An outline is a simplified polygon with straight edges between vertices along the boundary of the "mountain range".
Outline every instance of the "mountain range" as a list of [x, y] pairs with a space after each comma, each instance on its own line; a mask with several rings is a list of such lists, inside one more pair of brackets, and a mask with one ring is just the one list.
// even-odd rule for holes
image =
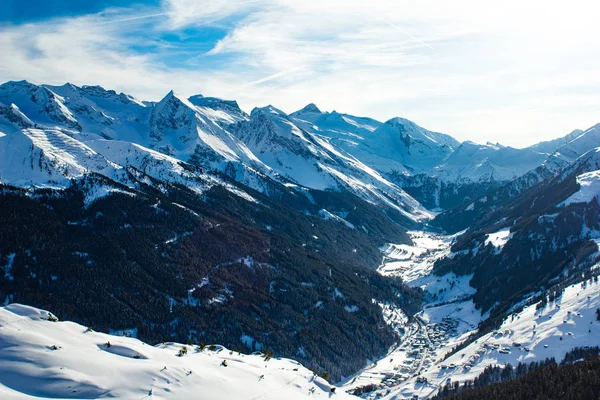
[[[597, 275], [600, 205], [600, 124], [522, 149], [490, 143], [461, 142], [449, 135], [428, 130], [399, 116], [384, 122], [334, 111], [325, 113], [312, 103], [290, 115], [271, 105], [245, 113], [235, 101], [197, 95], [186, 98], [172, 91], [156, 103], [96, 86], [38, 85], [22, 81], [0, 84], [0, 271], [0, 299], [6, 304], [23, 303], [104, 332], [132, 332], [146, 342], [215, 343], [246, 352], [273, 350], [279, 355], [296, 359], [317, 373], [339, 382], [387, 353], [399, 340], [426, 329], [422, 314], [428, 308], [467, 303], [480, 313], [479, 325], [461, 333], [462, 347], [489, 333], [522, 308]], [[381, 273], [390, 257], [386, 249], [395, 249], [402, 269], [417, 259], [423, 261], [410, 280], [405, 273]], [[444, 251], [422, 245], [422, 233], [443, 235]], [[462, 295], [451, 297], [457, 277], [470, 285]], [[437, 279], [439, 286], [417, 283], [422, 279]], [[391, 309], [401, 322], [389, 321]], [[25, 309], [27, 315], [41, 311]]]

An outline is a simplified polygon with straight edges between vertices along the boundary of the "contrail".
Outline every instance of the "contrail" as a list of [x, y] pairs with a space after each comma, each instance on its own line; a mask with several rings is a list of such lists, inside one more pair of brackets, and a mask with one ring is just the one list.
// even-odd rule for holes
[[388, 24], [405, 35], [409, 37], [427, 47], [431, 49], [434, 49], [434, 47], [417, 38], [401, 28], [388, 20], [384, 18], [381, 18], [382, 21]]
[[[153, 18], [169, 15], [177, 14], [177, 12], [173, 11], [164, 12], [144, 15], [135, 16], [116, 19], [112, 19], [110, 20], [97, 23], [96, 25], [105, 25], [123, 22], [133, 21], [137, 20]], [[248, 1], [243, 1], [229, 4], [233, 6], [261, 2], [266, 0], [246, 0]], [[192, 14], [188, 14], [188, 16], [200, 15], [200, 13]]]
[[299, 70], [301, 70], [301, 68], [296, 68], [288, 70], [279, 72], [268, 76], [245, 84], [240, 87], [241, 89], [254, 86], [273, 80], [289, 74]]
[[138, 16], [116, 19], [114, 19], [102, 22], [97, 23], [96, 25], [105, 25], [117, 23], [137, 20], [144, 19], [152, 18], [173, 14], [173, 12], [161, 12], [163, 13], [158, 13]]

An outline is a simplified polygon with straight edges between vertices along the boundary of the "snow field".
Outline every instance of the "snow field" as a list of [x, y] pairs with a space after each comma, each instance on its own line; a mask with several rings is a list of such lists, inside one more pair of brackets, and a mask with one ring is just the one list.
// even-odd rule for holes
[[[294, 361], [274, 358], [266, 362], [262, 356], [238, 354], [218, 345], [212, 350], [172, 343], [151, 346], [133, 338], [115, 336], [89, 331], [83, 326], [69, 322], [50, 322], [48, 312], [17, 304], [0, 308], [0, 398], [7, 400], [42, 398], [68, 398], [87, 399], [103, 397], [114, 397], [122, 399], [256, 399], [284, 399], [329, 398], [332, 394], [328, 383]], [[353, 398], [340, 390], [334, 394], [337, 399]], [[185, 347], [187, 354], [179, 355]]]

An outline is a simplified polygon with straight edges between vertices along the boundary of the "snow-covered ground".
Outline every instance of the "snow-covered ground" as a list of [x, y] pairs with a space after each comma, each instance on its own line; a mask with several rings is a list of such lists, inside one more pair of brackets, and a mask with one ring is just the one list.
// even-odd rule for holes
[[[95, 332], [75, 323], [50, 321], [48, 312], [17, 304], [0, 308], [0, 400], [54, 398], [88, 399], [110, 397], [122, 399], [255, 399], [304, 399], [313, 397], [323, 399], [333, 397], [343, 399], [354, 398], [338, 390], [333, 394], [328, 383], [294, 361], [286, 359], [273, 359], [266, 361], [261, 355], [245, 355], [232, 352], [220, 346], [202, 351], [196, 346], [167, 343], [153, 347], [133, 338], [109, 335]], [[180, 356], [180, 351], [185, 348], [188, 352]]]
[[597, 198], [600, 194], [600, 169], [595, 171], [590, 172], [577, 176], [577, 182], [580, 186], [579, 190], [561, 204], [566, 206], [573, 203], [588, 203], [592, 201], [592, 199]]
[[379, 271], [385, 275], [400, 276], [409, 286], [422, 288], [426, 293], [426, 303], [423, 310], [412, 319], [405, 316], [402, 311], [389, 305], [382, 306], [388, 322], [402, 319], [394, 316], [402, 316], [405, 322], [404, 329], [393, 325], [400, 338], [398, 342], [383, 359], [374, 362], [343, 384], [344, 390], [350, 391], [373, 384], [378, 388], [363, 396], [370, 399], [380, 398], [395, 392], [407, 385], [416, 382], [417, 377], [436, 366], [449, 349], [461, 342], [476, 329], [482, 318], [481, 312], [475, 308], [471, 298], [475, 291], [469, 284], [471, 276], [458, 276], [450, 274], [439, 277], [430, 274], [436, 260], [450, 254], [450, 246], [456, 236], [447, 236], [417, 231], [409, 232], [414, 245], [389, 244], [382, 249], [385, 256]]
[[[412, 319], [403, 316], [407, 322], [403, 329], [394, 326], [400, 337], [399, 343], [382, 359], [374, 362], [343, 384], [343, 388], [349, 391], [368, 386], [372, 390], [361, 396], [370, 399], [399, 399], [412, 398], [415, 394], [421, 399], [430, 397], [448, 382], [471, 380], [482, 372], [489, 364], [504, 365], [510, 362], [514, 367], [520, 362], [526, 363], [552, 357], [560, 362], [566, 353], [575, 347], [600, 345], [600, 322], [596, 321], [596, 309], [600, 307], [600, 285], [596, 283], [584, 285], [578, 284], [568, 287], [560, 298], [537, 311], [535, 304], [508, 318], [497, 331], [484, 336], [445, 360], [445, 356], [453, 347], [462, 342], [477, 329], [479, 322], [488, 317], [477, 310], [471, 298], [476, 290], [468, 285], [472, 275], [460, 276], [449, 274], [439, 277], [431, 275], [433, 263], [442, 256], [451, 255], [449, 248], [454, 238], [422, 232], [410, 232], [415, 246], [399, 245], [389, 245], [384, 248], [384, 261], [379, 270], [382, 274], [401, 276], [409, 286], [422, 288], [426, 293], [426, 302], [423, 310]], [[500, 246], [510, 233], [506, 230], [489, 236], [495, 246]], [[384, 305], [384, 315], [403, 315], [401, 311]]]
[[414, 245], [398, 244], [388, 244], [382, 248], [384, 255], [382, 264], [379, 268], [379, 272], [383, 275], [390, 276], [400, 276], [409, 286], [414, 281], [430, 274], [433, 265], [436, 260], [450, 253], [449, 248], [454, 238], [463, 232], [451, 236], [447, 236], [420, 231], [408, 231]]
[[480, 374], [488, 365], [498, 365], [503, 366], [509, 363], [515, 367], [519, 362], [527, 363], [553, 357], [560, 363], [566, 353], [575, 347], [600, 346], [600, 323], [596, 318], [596, 309], [600, 307], [600, 284], [594, 283], [586, 285], [576, 284], [568, 287], [560, 298], [537, 311], [536, 304], [527, 307], [517, 314], [508, 318], [498, 330], [483, 336], [462, 350], [456, 353], [443, 362], [437, 362], [421, 373], [421, 377], [426, 378], [428, 383], [418, 383], [416, 379], [411, 379], [396, 387], [384, 399], [397, 399], [410, 398], [416, 394], [421, 398], [428, 398], [447, 382], [471, 380]]

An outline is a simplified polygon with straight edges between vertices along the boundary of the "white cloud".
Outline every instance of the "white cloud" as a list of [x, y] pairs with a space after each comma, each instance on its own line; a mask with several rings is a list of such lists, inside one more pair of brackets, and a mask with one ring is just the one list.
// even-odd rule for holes
[[162, 4], [165, 10], [165, 15], [168, 15], [171, 29], [175, 29], [183, 27], [187, 25], [199, 25], [220, 20], [233, 15], [243, 13], [253, 8], [258, 3], [267, 3], [269, 0], [162, 0]]
[[[142, 98], [157, 99], [173, 88], [185, 94], [201, 93], [237, 99], [245, 109], [270, 103], [290, 112], [312, 101], [320, 107], [385, 119], [398, 115], [409, 118], [426, 127], [476, 141], [495, 141], [518, 146], [562, 135], [577, 127], [585, 128], [600, 121], [600, 47], [595, 26], [600, 6], [590, 0], [573, 0], [569, 2], [509, 0], [495, 4], [472, 0], [441, 1], [277, 0], [232, 1], [164, 0], [160, 10], [110, 10], [100, 15], [0, 28], [0, 50], [9, 56], [0, 58], [0, 79], [28, 79], [36, 82], [97, 84], [125, 91]], [[195, 65], [170, 61], [169, 43], [148, 54], [133, 50], [140, 40], [154, 40], [150, 34], [214, 24], [226, 20], [230, 32], [207, 53], [190, 55]]]

